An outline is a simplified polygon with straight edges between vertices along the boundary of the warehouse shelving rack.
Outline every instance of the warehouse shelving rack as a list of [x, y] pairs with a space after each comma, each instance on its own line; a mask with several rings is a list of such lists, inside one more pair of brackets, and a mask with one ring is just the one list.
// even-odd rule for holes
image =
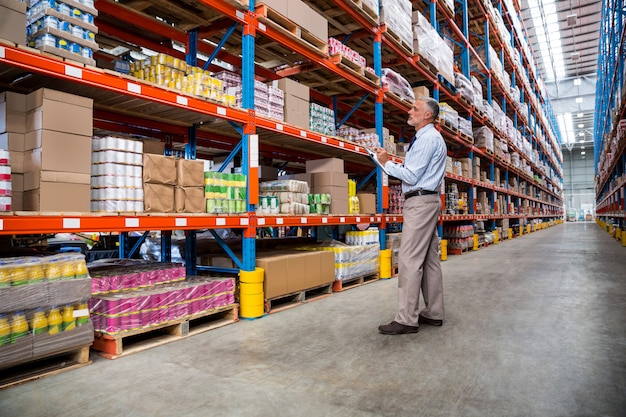
[[596, 182], [596, 216], [603, 226], [618, 238], [622, 237], [622, 242], [626, 242], [626, 234], [620, 232], [626, 228], [626, 138], [624, 127], [618, 128], [622, 120], [626, 119], [626, 92], [625, 88], [626, 74], [626, 27], [624, 20], [626, 9], [623, 0], [603, 0], [601, 31], [598, 59], [598, 77], [596, 99], [596, 112], [594, 122], [594, 147]]
[[[96, 7], [102, 12], [141, 27], [145, 31], [157, 31], [162, 36], [186, 45], [189, 52], [198, 50], [243, 69], [244, 109], [233, 108], [190, 96], [111, 71], [56, 59], [33, 50], [9, 44], [0, 44], [0, 66], [4, 79], [15, 79], [23, 70], [36, 74], [37, 83], [23, 85], [26, 91], [42, 84], [68, 92], [93, 97], [96, 104], [94, 126], [136, 134], [146, 125], [155, 133], [165, 130], [167, 140], [172, 140], [172, 134], [187, 141], [188, 154], [193, 157], [195, 145], [204, 141], [218, 142], [218, 147], [228, 150], [242, 151], [242, 165], [252, 179], [256, 178], [258, 148], [280, 153], [288, 141], [308, 144], [305, 151], [294, 152], [293, 157], [302, 160], [326, 153], [339, 155], [350, 165], [368, 166], [365, 149], [350, 142], [256, 115], [253, 110], [254, 74], [268, 80], [282, 77], [285, 73], [269, 71], [254, 63], [256, 37], [261, 36], [286, 47], [315, 65], [357, 87], [367, 96], [374, 98], [374, 123], [381, 138], [385, 110], [392, 117], [394, 111], [406, 112], [411, 105], [386, 92], [370, 79], [356, 76], [327, 58], [325, 53], [266, 24], [256, 15], [253, 2], [203, 0], [196, 3], [242, 26], [241, 39], [235, 39], [243, 45], [241, 57], [221, 51], [178, 29], [109, 0], [97, 0]], [[256, 229], [260, 227], [344, 225], [366, 223], [378, 224], [383, 231], [388, 223], [401, 223], [402, 215], [272, 216], [257, 215], [253, 210], [259, 190], [254, 179], [248, 185], [248, 213], [238, 216], [172, 214], [168, 215], [104, 215], [85, 213], [17, 213], [0, 217], [0, 234], [11, 234], [96, 231], [126, 232], [152, 230], [187, 230], [190, 237], [188, 247], [192, 249], [194, 230], [232, 228], [243, 230], [243, 249], [241, 259], [230, 253], [241, 270], [254, 270]], [[431, 84], [435, 98], [444, 98], [482, 123], [493, 128], [492, 122], [473, 112], [474, 108], [462, 99], [446, 81], [436, 74], [415, 55], [411, 55], [391, 36], [387, 36], [385, 26], [373, 24], [372, 19], [360, 12], [350, 0], [337, 0], [332, 3], [361, 26], [360, 31], [373, 40], [369, 50], [372, 55], [376, 74], [380, 76], [382, 66], [390, 64], [406, 67], [418, 74], [421, 81]], [[463, 140], [458, 133], [442, 128], [442, 132], [452, 146], [489, 161], [492, 181], [494, 164], [503, 167], [507, 176], [507, 188], [448, 174], [447, 178], [464, 184], [472, 189], [476, 187], [505, 194], [508, 200], [517, 199], [519, 208], [522, 199], [545, 209], [542, 213], [475, 214], [472, 204], [468, 215], [442, 215], [439, 222], [489, 220], [533, 218], [552, 219], [560, 216], [560, 195], [536, 183], [519, 193], [508, 189], [508, 175], [513, 175], [532, 183], [533, 179], [523, 172], [499, 160]], [[471, 43], [467, 25], [460, 30], [450, 11], [440, 2], [429, 2], [430, 18], [440, 15], [457, 37], [465, 37], [457, 43], [465, 45], [463, 71], [468, 72], [467, 56], [470, 52], [477, 57], [491, 94], [491, 70], [482, 62]], [[182, 53], [169, 46], [124, 32], [113, 26], [102, 23], [102, 31], [171, 55], [183, 57]], [[356, 110], [356, 104], [312, 91], [312, 98], [333, 105], [334, 109], [370, 116], [372, 112]], [[226, 121], [235, 126], [235, 135], [195, 128], [217, 120]], [[377, 171], [378, 212], [382, 213], [386, 207], [386, 178]], [[489, 14], [481, 0], [472, 0], [471, 5], [483, 14], [485, 32], [490, 31]], [[540, 149], [556, 170], [559, 162], [535, 139], [533, 146]], [[551, 132], [543, 118], [531, 129]], [[507, 92], [495, 82], [503, 103], [511, 100]], [[195, 258], [188, 253], [188, 268], [195, 273]], [[464, 0], [460, 4], [467, 21], [469, 2]], [[271, 141], [259, 140], [259, 131], [273, 136]], [[528, 106], [540, 114], [535, 102], [529, 99]], [[391, 59], [383, 63], [383, 51]], [[529, 96], [537, 92], [529, 90], [525, 93]], [[384, 248], [384, 231], [380, 241]]]

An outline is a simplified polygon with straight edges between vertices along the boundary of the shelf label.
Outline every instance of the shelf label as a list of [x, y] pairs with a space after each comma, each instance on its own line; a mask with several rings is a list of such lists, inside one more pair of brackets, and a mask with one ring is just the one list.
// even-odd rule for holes
[[64, 218], [63, 221], [63, 228], [66, 229], [71, 229], [80, 228], [80, 218]]
[[322, 136], [321, 138], [321, 142], [323, 143], [327, 143], [328, 141], [328, 139], [327, 138]]
[[226, 219], [224, 218], [217, 218], [216, 221], [216, 226], [225, 226], [226, 224]]
[[226, 116], [227, 110], [226, 112], [226, 108], [220, 107], [218, 106], [216, 110], [218, 115]]
[[284, 224], [284, 219], [282, 218], [276, 218], [276, 224], [280, 225]]
[[328, 218], [324, 217], [322, 219], [322, 223], [324, 224], [328, 223]]
[[360, 217], [356, 217], [355, 219], [356, 223], [360, 223], [361, 222], [361, 218]]
[[344, 148], [345, 145], [343, 141], [339, 141], [339, 147]]
[[388, 176], [387, 174], [383, 172], [382, 175], [382, 185], [384, 186], [388, 186], [389, 183]]
[[307, 218], [305, 217], [301, 217], [301, 223], [306, 224], [307, 224]]
[[361, 148], [357, 146], [355, 146], [355, 150], [356, 152], [360, 152], [361, 150]]
[[242, 11], [238, 10], [236, 10], [236, 17], [241, 20], [244, 20], [244, 15]]
[[5, 52], [5, 48], [0, 46], [0, 58], [4, 58], [6, 57]]
[[259, 154], [258, 139], [258, 135], [249, 135], [248, 141], [249, 145], [249, 167], [253, 168], [257, 168], [259, 165]]
[[137, 218], [126, 218], [125, 221], [125, 227], [130, 228], [134, 228], [139, 227], [139, 219]]
[[[4, 226], [3, 221], [4, 220], [0, 219], [0, 230], [4, 230]], [[4, 49], [3, 47], [2, 49]]]
[[176, 218], [175, 221], [175, 225], [180, 227], [184, 227], [187, 226], [187, 219], [185, 218]]
[[306, 138], [307, 136], [307, 132], [303, 130], [300, 130], [300, 136]]
[[141, 94], [141, 85], [129, 82], [127, 84], [127, 90], [130, 92]]
[[264, 218], [257, 218], [257, 225], [260, 226], [264, 226], [266, 223], [266, 219]]
[[248, 226], [249, 224], [249, 219], [247, 218], [241, 218], [240, 221], [240, 225], [243, 226]]
[[66, 75], [81, 79], [83, 78], [82, 73], [82, 69], [69, 65], [65, 65], [65, 73]]
[[375, 218], [374, 217], [370, 217], [370, 223], [371, 223], [375, 222]]
[[264, 23], [260, 22], [258, 22], [258, 29], [265, 32], [266, 30], [266, 25]]
[[176, 102], [181, 105], [188, 106], [188, 99], [187, 97], [179, 96], [177, 94], [176, 98]]
[[276, 129], [279, 131], [283, 131], [283, 125], [278, 123], [276, 125]]
[[345, 217], [340, 217], [340, 221], [341, 223], [345, 223], [346, 220]]

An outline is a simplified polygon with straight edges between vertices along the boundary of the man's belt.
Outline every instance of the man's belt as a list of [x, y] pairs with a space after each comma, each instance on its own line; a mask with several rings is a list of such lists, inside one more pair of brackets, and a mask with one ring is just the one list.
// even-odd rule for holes
[[416, 190], [408, 192], [404, 196], [405, 200], [412, 197], [416, 196], [429, 195], [438, 194], [440, 193], [436, 191], [424, 190]]

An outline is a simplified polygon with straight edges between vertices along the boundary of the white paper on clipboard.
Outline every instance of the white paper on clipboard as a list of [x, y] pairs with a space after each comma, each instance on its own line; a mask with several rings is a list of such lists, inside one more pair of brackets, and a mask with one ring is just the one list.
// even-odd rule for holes
[[369, 148], [368, 147], [364, 147], [369, 156], [377, 166], [381, 168], [385, 174], [389, 175], [389, 174], [385, 168], [385, 167], [378, 159], [375, 152]]

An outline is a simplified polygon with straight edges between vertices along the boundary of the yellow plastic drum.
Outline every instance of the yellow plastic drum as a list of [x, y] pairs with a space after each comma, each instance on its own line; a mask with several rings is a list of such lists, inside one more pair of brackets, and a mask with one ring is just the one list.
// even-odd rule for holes
[[386, 279], [391, 278], [391, 261], [392, 253], [391, 249], [380, 250], [380, 279]]
[[264, 268], [255, 268], [255, 271], [246, 271], [240, 270], [240, 282], [245, 283], [264, 283]]
[[440, 260], [442, 261], [446, 261], [448, 257], [447, 254], [447, 247], [448, 243], [446, 239], [442, 239], [441, 242], [441, 251]]

